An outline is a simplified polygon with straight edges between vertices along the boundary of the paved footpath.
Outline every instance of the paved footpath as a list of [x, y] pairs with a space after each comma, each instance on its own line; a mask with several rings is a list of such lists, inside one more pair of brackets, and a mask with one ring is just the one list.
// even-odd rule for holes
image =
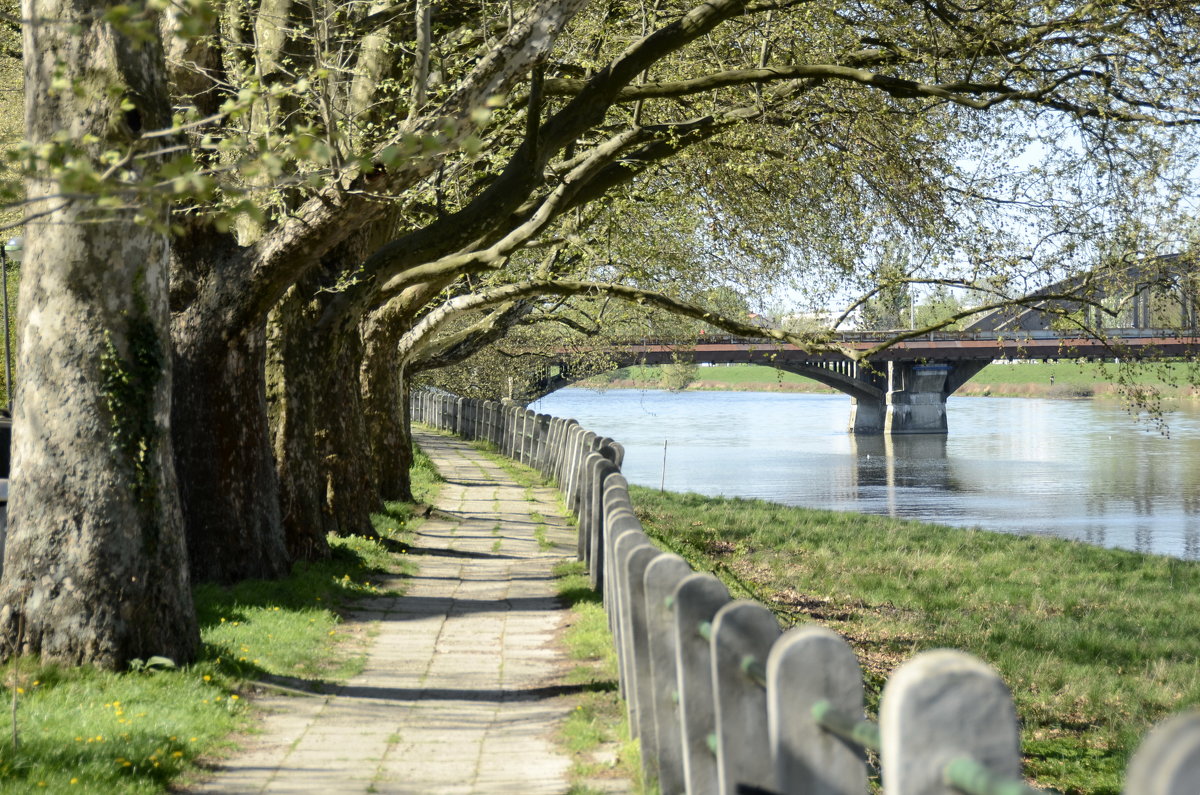
[[[269, 710], [261, 732], [246, 739], [244, 752], [223, 763], [213, 779], [192, 790], [210, 793], [565, 793], [569, 760], [555, 749], [552, 734], [571, 706], [562, 695], [561, 676], [569, 663], [555, 638], [567, 618], [555, 596], [551, 567], [574, 552], [575, 531], [565, 525], [550, 488], [533, 489], [534, 501], [499, 468], [469, 446], [449, 437], [419, 433], [417, 441], [445, 478], [436, 513], [418, 531], [412, 554], [418, 558], [419, 574], [404, 581], [405, 596], [368, 599], [348, 620], [370, 622], [376, 627], [365, 670], [329, 696], [273, 696], [258, 700]], [[551, 550], [534, 539], [538, 523], [530, 513], [541, 515]]]

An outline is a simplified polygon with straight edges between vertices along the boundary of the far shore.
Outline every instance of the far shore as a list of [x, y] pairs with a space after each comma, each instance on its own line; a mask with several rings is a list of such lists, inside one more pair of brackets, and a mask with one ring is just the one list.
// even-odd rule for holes
[[[1034, 362], [1010, 364], [993, 364], [955, 392], [955, 396], [1074, 399], [1127, 400], [1129, 388], [1105, 377], [1096, 367], [1072, 363]], [[827, 394], [838, 394], [834, 390], [800, 376], [757, 365], [698, 367], [695, 378], [679, 391], [728, 391]], [[1160, 398], [1170, 400], [1200, 400], [1200, 385], [1190, 384], [1186, 364], [1171, 364], [1148, 370], [1135, 380], [1133, 387], [1157, 392]], [[663, 367], [640, 366], [580, 382], [578, 386], [595, 389], [670, 389]]]
[[[1085, 386], [1036, 383], [977, 384], [968, 382], [953, 394], [957, 397], [1022, 397], [1029, 398], [1122, 400], [1122, 394], [1117, 384], [1105, 383]], [[811, 385], [788, 383], [728, 383], [716, 381], [696, 380], [680, 391], [715, 391], [832, 394], [841, 394], [834, 390], [815, 383]], [[580, 381], [577, 386], [594, 389], [664, 389], [662, 382], [624, 379], [609, 382]], [[1161, 398], [1195, 400], [1200, 398], [1200, 387], [1160, 387]]]

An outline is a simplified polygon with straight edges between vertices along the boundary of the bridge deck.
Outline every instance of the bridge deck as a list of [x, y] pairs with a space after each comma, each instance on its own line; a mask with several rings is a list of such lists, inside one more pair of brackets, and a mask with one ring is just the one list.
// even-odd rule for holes
[[[873, 361], [899, 361], [979, 359], [1063, 359], [1153, 356], [1179, 357], [1200, 354], [1200, 334], [1194, 331], [1122, 329], [1111, 331], [1105, 340], [1049, 331], [1005, 332], [939, 332], [903, 341], [871, 357]], [[684, 352], [694, 352], [695, 361], [718, 363], [751, 362], [769, 364], [780, 364], [845, 360], [847, 356], [837, 351], [807, 351], [792, 345], [768, 341], [706, 336], [693, 345], [671, 344], [656, 341], [630, 344], [621, 348], [622, 353], [648, 363], [666, 362]], [[896, 332], [851, 332], [838, 336], [837, 343], [859, 350], [867, 350]]]

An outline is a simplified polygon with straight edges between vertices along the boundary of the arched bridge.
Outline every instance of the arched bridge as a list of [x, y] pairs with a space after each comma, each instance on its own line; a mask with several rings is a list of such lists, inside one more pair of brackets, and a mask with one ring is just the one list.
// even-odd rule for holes
[[[1049, 330], [939, 332], [905, 340], [873, 356], [869, 363], [859, 363], [836, 351], [812, 352], [787, 344], [777, 344], [744, 338], [705, 336], [691, 345], [644, 340], [607, 351], [616, 367], [689, 361], [708, 364], [749, 363], [765, 365], [810, 378], [851, 396], [853, 403], [849, 430], [856, 433], [945, 433], [947, 429], [945, 406], [948, 397], [995, 359], [1069, 359], [1114, 357], [1116, 349], [1125, 357], [1192, 357], [1200, 354], [1200, 331], [1173, 329], [1126, 329], [1109, 331], [1105, 340]], [[591, 375], [573, 372], [563, 360], [544, 378], [537, 391], [547, 394]], [[886, 338], [885, 333], [853, 332], [841, 335], [838, 341], [847, 347], [865, 350]]]
[[[853, 402], [849, 431], [870, 434], [946, 433], [946, 399], [995, 359], [1064, 359], [1130, 357], [1193, 357], [1200, 353], [1198, 285], [1200, 280], [1189, 257], [1173, 255], [1110, 266], [1067, 278], [1023, 297], [1012, 305], [980, 316], [963, 331], [943, 331], [909, 338], [871, 356], [864, 364], [837, 350], [813, 352], [795, 346], [742, 338], [701, 336], [695, 344], [683, 345], [647, 340], [616, 347], [607, 351], [617, 365], [660, 364], [689, 359], [697, 363], [757, 363], [805, 376], [849, 395]], [[844, 348], [865, 351], [904, 332], [895, 331], [841, 333], [835, 340]], [[540, 382], [538, 392], [546, 394], [586, 376], [574, 376], [563, 362]], [[1075, 329], [1115, 325], [1092, 337], [1081, 332], [1056, 330], [1054, 325], [1073, 319]]]

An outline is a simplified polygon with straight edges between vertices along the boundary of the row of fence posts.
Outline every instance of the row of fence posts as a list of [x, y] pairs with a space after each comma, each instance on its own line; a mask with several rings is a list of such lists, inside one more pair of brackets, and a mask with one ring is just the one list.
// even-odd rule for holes
[[[709, 574], [694, 572], [683, 558], [657, 549], [642, 530], [620, 470], [622, 446], [566, 420], [535, 413], [516, 405], [461, 398], [444, 392], [422, 391], [413, 394], [412, 420], [484, 441], [556, 482], [567, 505], [578, 516], [578, 555], [586, 563], [592, 584], [602, 595], [618, 655], [621, 692], [626, 702], [631, 733], [639, 740], [645, 778], [657, 781], [662, 793], [803, 793], [807, 795], [861, 795], [870, 791], [871, 772], [878, 772], [885, 795], [1021, 795], [1038, 791], [1022, 783], [1019, 721], [1008, 689], [994, 669], [968, 654], [954, 650], [926, 651], [903, 663], [887, 681], [880, 700], [878, 725], [865, 718], [863, 677], [853, 650], [836, 632], [812, 623], [782, 632], [774, 613], [755, 601], [732, 599], [722, 582]], [[1150, 733], [1127, 769], [1125, 792], [1129, 795], [1197, 795], [1200, 791], [1200, 712], [1176, 716]]]

